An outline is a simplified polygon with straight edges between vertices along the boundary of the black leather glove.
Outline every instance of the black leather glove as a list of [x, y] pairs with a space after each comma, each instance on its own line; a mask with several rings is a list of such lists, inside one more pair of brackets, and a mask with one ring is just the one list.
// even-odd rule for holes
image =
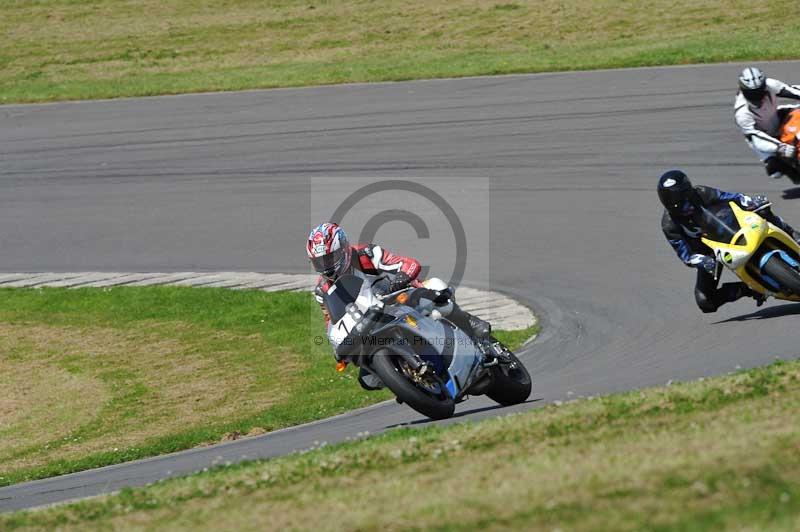
[[702, 268], [708, 273], [715, 273], [717, 266], [717, 260], [713, 257], [706, 257], [702, 264]]
[[411, 279], [408, 275], [403, 272], [399, 272], [395, 274], [394, 278], [389, 285], [386, 293], [391, 293], [402, 289], [407, 287], [411, 283]]
[[788, 144], [779, 144], [777, 151], [778, 156], [785, 159], [794, 160], [797, 154], [797, 150], [796, 150], [795, 146]]
[[740, 203], [743, 209], [750, 211], [754, 211], [765, 206], [769, 201], [767, 197], [763, 195], [758, 195], [752, 196], [742, 195], [739, 203]]
[[453, 294], [452, 288], [448, 287], [447, 289], [443, 290], [437, 292], [437, 296], [435, 297], [434, 302], [438, 305], [442, 305], [447, 303], [451, 299]]
[[691, 255], [688, 265], [700, 269], [702, 269], [709, 273], [714, 273], [716, 270], [717, 263], [715, 258], [710, 256], [699, 254]]

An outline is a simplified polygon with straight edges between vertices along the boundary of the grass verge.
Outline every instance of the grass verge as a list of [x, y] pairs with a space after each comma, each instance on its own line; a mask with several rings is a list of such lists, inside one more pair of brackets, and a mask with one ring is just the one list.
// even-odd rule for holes
[[392, 530], [409, 528], [443, 530], [486, 529], [643, 530], [798, 530], [800, 519], [800, 362], [794, 361], [707, 380], [554, 405], [532, 412], [441, 428], [398, 430], [362, 441], [332, 446], [274, 460], [237, 465], [137, 489], [125, 489], [121, 494], [41, 510], [0, 516], [0, 529], [163, 528], [174, 530], [259, 529]]
[[511, 73], [799, 57], [795, 43], [800, 21], [785, 14], [792, 9], [784, 2], [747, 2], [739, 0], [654, 0], [650, 2], [606, 0], [543, 0], [535, 2], [496, 0], [411, 0], [401, 4], [387, 0], [284, 0], [265, 3], [254, 0], [95, 1], [39, 0], [5, 2], [0, 24], [0, 102], [47, 101], [337, 83]]
[[[311, 339], [325, 333], [319, 309], [310, 294], [292, 292], [272, 293], [205, 288], [157, 287], [107, 289], [0, 289], [0, 486], [82, 470], [270, 431], [343, 412], [390, 398], [388, 391], [367, 393], [358, 386], [353, 369], [342, 374], [336, 373], [328, 345], [317, 346]], [[531, 329], [498, 334], [517, 346], [535, 331]]]

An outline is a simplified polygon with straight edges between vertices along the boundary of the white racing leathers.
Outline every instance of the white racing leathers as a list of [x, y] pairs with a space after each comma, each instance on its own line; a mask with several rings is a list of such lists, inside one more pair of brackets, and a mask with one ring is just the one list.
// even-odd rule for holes
[[734, 116], [737, 125], [745, 136], [749, 145], [756, 153], [762, 162], [775, 155], [781, 143], [778, 139], [781, 121], [786, 111], [796, 107], [792, 105], [777, 106], [777, 98], [781, 97], [800, 100], [800, 86], [791, 86], [773, 78], [766, 78], [767, 93], [758, 106], [753, 105], [740, 92], [736, 94]]

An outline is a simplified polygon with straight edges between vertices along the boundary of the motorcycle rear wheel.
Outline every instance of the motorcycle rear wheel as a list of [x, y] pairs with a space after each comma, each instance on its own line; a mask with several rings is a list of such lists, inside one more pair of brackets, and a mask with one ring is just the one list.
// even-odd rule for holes
[[492, 372], [493, 383], [486, 395], [496, 402], [504, 406], [508, 406], [521, 403], [527, 400], [531, 393], [532, 389], [532, 381], [529, 373], [523, 364], [519, 360], [513, 352], [507, 351], [506, 356], [511, 359], [511, 364], [499, 364], [491, 368]]
[[767, 261], [762, 270], [767, 275], [776, 281], [783, 289], [792, 294], [800, 296], [800, 273], [787, 263], [776, 253]]
[[402, 358], [387, 349], [381, 349], [373, 355], [371, 366], [374, 371], [388, 388], [403, 402], [418, 412], [432, 419], [445, 419], [453, 416], [455, 408], [455, 403], [445, 390], [442, 382], [437, 383], [440, 389], [438, 394], [425, 390], [413, 382], [400, 366], [403, 362]]

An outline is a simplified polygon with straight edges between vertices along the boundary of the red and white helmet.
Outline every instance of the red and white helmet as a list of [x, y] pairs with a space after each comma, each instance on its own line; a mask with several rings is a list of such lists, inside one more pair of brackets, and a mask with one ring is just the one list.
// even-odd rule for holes
[[346, 234], [337, 224], [327, 222], [319, 225], [309, 233], [307, 245], [307, 254], [315, 270], [321, 275], [329, 279], [334, 280], [350, 269], [352, 253]]

